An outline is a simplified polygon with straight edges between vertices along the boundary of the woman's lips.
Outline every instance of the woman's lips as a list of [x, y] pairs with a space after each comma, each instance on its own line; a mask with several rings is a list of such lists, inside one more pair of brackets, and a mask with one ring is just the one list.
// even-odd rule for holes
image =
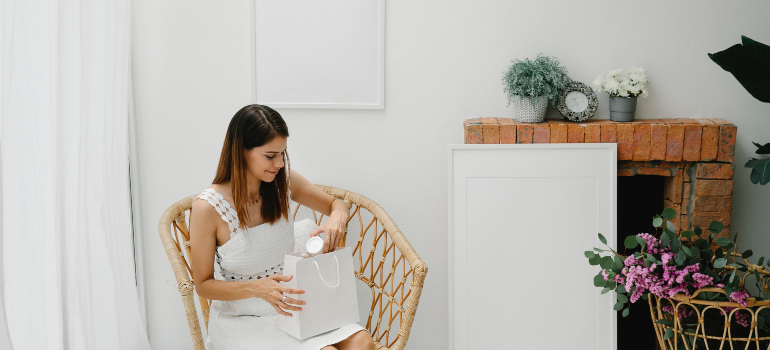
[[275, 176], [276, 175], [278, 174], [278, 171], [273, 172], [269, 171], [267, 172]]

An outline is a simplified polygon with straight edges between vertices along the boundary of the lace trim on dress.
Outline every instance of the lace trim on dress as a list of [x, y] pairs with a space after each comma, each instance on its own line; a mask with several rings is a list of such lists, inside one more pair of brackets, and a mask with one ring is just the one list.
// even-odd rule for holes
[[251, 275], [243, 275], [229, 272], [222, 267], [221, 260], [218, 250], [216, 256], [216, 261], [220, 269], [220, 273], [226, 281], [235, 281], [248, 280], [261, 279], [276, 274], [282, 274], [283, 270], [283, 264], [278, 264], [278, 265], [259, 273]]
[[227, 222], [230, 232], [230, 238], [232, 239], [237, 233], [241, 231], [240, 225], [236, 210], [230, 206], [228, 202], [224, 200], [223, 196], [215, 191], [216, 190], [210, 188], [203, 191], [198, 197], [205, 200], [214, 207], [224, 221]]

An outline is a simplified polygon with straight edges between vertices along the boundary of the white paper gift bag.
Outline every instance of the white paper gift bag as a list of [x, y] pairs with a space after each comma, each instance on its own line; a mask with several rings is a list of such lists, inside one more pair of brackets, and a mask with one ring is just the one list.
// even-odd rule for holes
[[293, 317], [279, 316], [278, 325], [279, 329], [299, 339], [304, 339], [342, 327], [359, 321], [359, 315], [351, 248], [343, 248], [336, 251], [309, 258], [303, 258], [303, 252], [285, 255], [283, 274], [294, 276], [291, 281], [281, 283], [290, 288], [304, 290], [306, 294], [298, 295], [289, 295], [289, 297], [304, 301], [308, 304], [300, 306], [303, 310], [299, 312], [287, 310]]

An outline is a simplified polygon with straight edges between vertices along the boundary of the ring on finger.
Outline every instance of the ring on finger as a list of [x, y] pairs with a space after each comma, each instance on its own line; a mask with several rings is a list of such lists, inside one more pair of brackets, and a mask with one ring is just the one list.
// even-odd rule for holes
[[286, 296], [284, 293], [282, 301], [284, 304], [286, 301]]

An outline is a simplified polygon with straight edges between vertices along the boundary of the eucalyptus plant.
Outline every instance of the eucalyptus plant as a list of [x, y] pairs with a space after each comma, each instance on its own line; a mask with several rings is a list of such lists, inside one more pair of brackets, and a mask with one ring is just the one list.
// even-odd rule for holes
[[508, 70], [504, 72], [502, 82], [510, 104], [517, 96], [524, 97], [537, 97], [542, 96], [547, 98], [555, 108], [556, 101], [560, 92], [567, 87], [572, 80], [569, 78], [566, 67], [562, 66], [557, 58], [550, 56], [544, 56], [540, 54], [533, 60], [526, 58], [524, 60], [516, 59], [512, 60]]
[[[742, 44], [737, 44], [725, 50], [712, 54], [707, 55], [722, 68], [731, 73], [750, 94], [761, 102], [770, 103], [770, 46], [763, 44], [742, 35]], [[764, 185], [770, 182], [770, 158], [751, 158], [744, 166], [752, 169], [750, 179], [752, 183]], [[756, 153], [762, 155], [770, 154], [770, 143], [763, 145], [753, 142], [757, 149]]]

